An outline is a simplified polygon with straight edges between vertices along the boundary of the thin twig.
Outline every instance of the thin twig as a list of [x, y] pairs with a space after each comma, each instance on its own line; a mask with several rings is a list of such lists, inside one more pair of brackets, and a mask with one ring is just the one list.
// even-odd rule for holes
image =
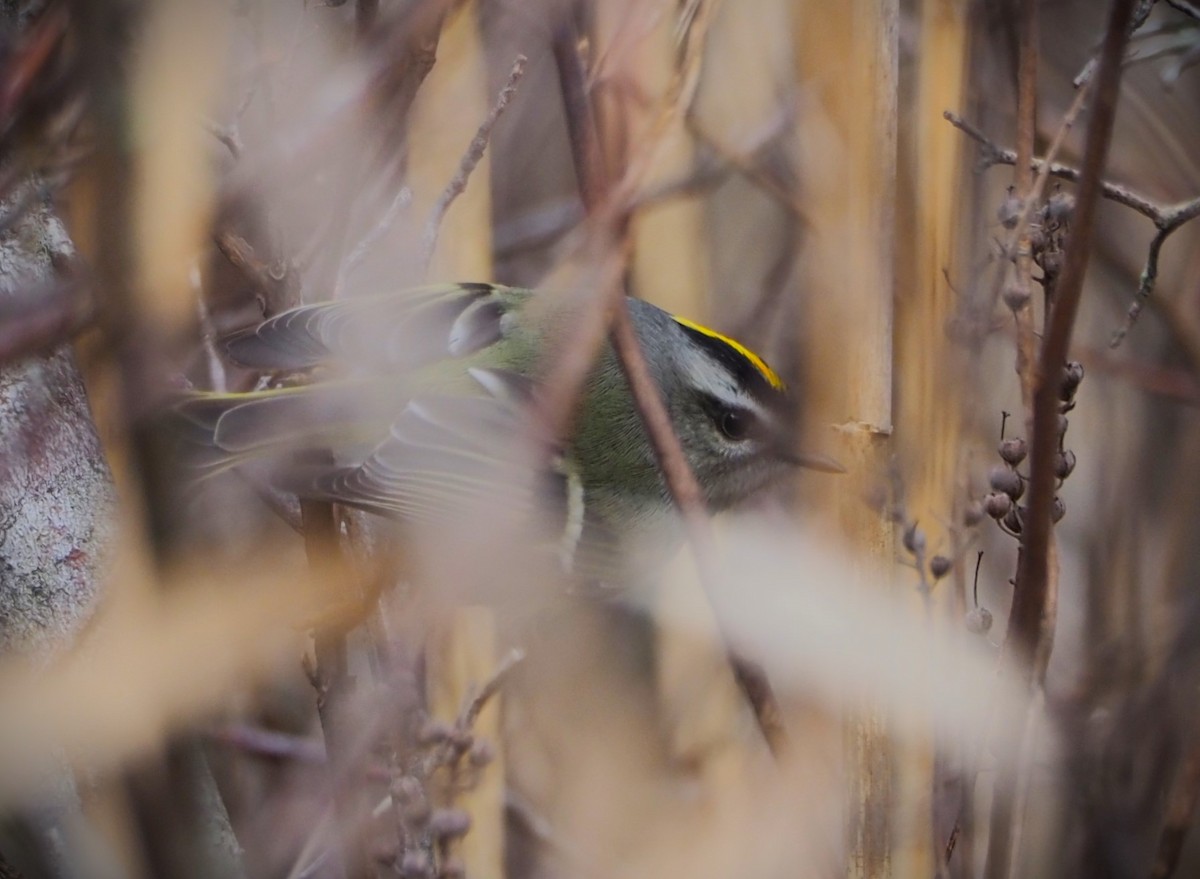
[[480, 126], [462, 158], [457, 172], [443, 191], [433, 208], [425, 225], [423, 265], [426, 272], [436, 248], [439, 231], [446, 213], [452, 203], [465, 189], [472, 173], [485, 154], [493, 129], [517, 92], [518, 85], [524, 74], [527, 61], [526, 56], [518, 54], [510, 70], [508, 78], [484, 121]]
[[1166, 239], [1184, 224], [1200, 215], [1200, 197], [1168, 209], [1155, 220], [1157, 231], [1151, 242], [1135, 296], [1128, 309], [1124, 324], [1114, 332], [1109, 347], [1118, 347], [1135, 324], [1146, 302], [1152, 293], [1157, 280], [1159, 256]]
[[[689, 465], [658, 388], [651, 374], [633, 328], [626, 301], [618, 302], [613, 318], [611, 340], [669, 491], [684, 519], [692, 551], [695, 555], [701, 583], [715, 609], [717, 596], [711, 578], [717, 568], [712, 554], [713, 538], [709, 525], [703, 493]], [[716, 615], [719, 635], [739, 687], [752, 708], [760, 729], [773, 754], [778, 758], [786, 746], [787, 738], [782, 721], [782, 713], [768, 679], [760, 667], [737, 652], [721, 626], [719, 611]]]
[[469, 701], [462, 712], [458, 722], [461, 728], [468, 730], [472, 729], [484, 707], [496, 695], [515, 669], [525, 658], [525, 652], [519, 648], [512, 648], [501, 661], [495, 670], [478, 691]]
[[338, 274], [332, 298], [337, 299], [341, 297], [346, 281], [371, 250], [390, 229], [401, 212], [411, 205], [413, 196], [411, 188], [406, 185], [401, 186], [389, 207], [379, 221], [359, 241], [344, 260]]
[[[703, 495], [689, 466], [636, 337], [619, 281], [629, 244], [624, 230], [644, 177], [673, 124], [685, 114], [696, 91], [705, 36], [713, 7], [707, 3], [691, 21], [683, 58], [668, 89], [666, 105], [640, 151], [627, 162], [623, 177], [610, 186], [606, 179], [583, 67], [579, 62], [577, 44], [564, 33], [555, 42], [573, 159], [582, 199], [593, 219], [591, 244], [602, 248], [597, 293], [575, 323], [576, 338], [566, 348], [540, 401], [539, 420], [554, 440], [563, 435], [569, 423], [574, 402], [600, 347], [607, 322], [611, 321], [609, 339], [627, 381], [669, 492], [683, 518], [702, 583], [711, 602], [716, 596], [709, 579], [717, 568], [711, 561], [712, 542]], [[780, 710], [768, 680], [759, 668], [736, 654], [724, 632], [720, 632], [721, 643], [772, 753], [778, 754], [785, 741]]]
[[[1037, 0], [1021, 0], [1020, 44], [1018, 68], [1016, 154], [1014, 181], [1017, 197], [1021, 204], [1021, 215], [1013, 232], [1017, 239], [1015, 284], [1023, 294], [1024, 304], [1014, 311], [1017, 331], [1017, 360], [1016, 367], [1020, 382], [1023, 406], [1028, 411], [1031, 405], [1034, 376], [1035, 342], [1032, 313], [1033, 262], [1029, 218], [1035, 199], [1032, 160], [1034, 156], [1037, 104], [1038, 8]], [[1007, 264], [1007, 258], [1000, 265], [1000, 276], [1005, 275]]]
[[1167, 4], [1178, 11], [1195, 20], [1200, 21], [1200, 8], [1189, 0], [1166, 0]]
[[[1053, 308], [1039, 358], [1034, 397], [1028, 504], [1021, 535], [1022, 543], [1014, 598], [1005, 647], [1033, 689], [1043, 677], [1048, 653], [1044, 646], [1052, 635], [1046, 623], [1050, 579], [1052, 511], [1055, 488], [1054, 462], [1058, 439], [1059, 394], [1062, 375], [1082, 291], [1115, 116], [1124, 52], [1136, 0], [1114, 0], [1102, 50], [1085, 148], [1077, 200]], [[1018, 862], [1018, 853], [1013, 850], [1014, 823], [1022, 818], [1017, 812], [1015, 782], [1031, 743], [1019, 718], [1010, 718], [1017, 762], [1012, 772], [1005, 773], [994, 795], [985, 876], [989, 879], [1008, 879], [1011, 864]]]
[[[1124, 325], [1115, 332], [1110, 344], [1113, 348], [1119, 346], [1138, 318], [1157, 281], [1159, 253], [1167, 238], [1186, 223], [1200, 216], [1200, 197], [1170, 205], [1161, 204], [1125, 186], [1101, 180], [1099, 193], [1105, 198], [1133, 210], [1152, 221], [1158, 231], [1152, 240], [1135, 297], [1129, 308]], [[1000, 147], [976, 127], [953, 112], [946, 111], [943, 115], [946, 120], [977, 142], [983, 149], [982, 160], [986, 168], [998, 164], [1015, 165], [1018, 158], [1013, 150]], [[1038, 170], [1040, 177], [1050, 176], [1076, 183], [1081, 181], [1081, 171], [1075, 167], [1050, 161], [1051, 151], [1045, 159], [1036, 158], [1031, 160], [1032, 167]]]
[[[334, 810], [337, 817], [337, 847], [339, 858], [349, 879], [368, 875], [365, 862], [366, 853], [355, 818], [354, 791], [337, 781], [353, 776], [353, 765], [357, 756], [354, 740], [356, 736], [349, 710], [354, 697], [355, 681], [349, 670], [349, 657], [346, 628], [337, 622], [320, 627], [314, 636], [315, 660], [311, 676], [317, 695], [316, 704], [334, 782]], [[301, 500], [301, 509], [305, 547], [309, 565], [323, 577], [338, 576], [341, 559], [337, 530], [332, 505], [326, 502]]]

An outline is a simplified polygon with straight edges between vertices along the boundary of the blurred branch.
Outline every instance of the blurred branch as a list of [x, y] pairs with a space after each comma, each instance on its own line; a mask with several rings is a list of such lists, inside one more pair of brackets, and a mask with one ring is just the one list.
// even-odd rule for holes
[[[1035, 147], [1037, 104], [1037, 66], [1039, 30], [1037, 0], [1020, 0], [1020, 38], [1018, 66], [1016, 150], [1014, 179], [1016, 195], [1021, 205], [1023, 215], [1012, 232], [1017, 237], [1015, 283], [1025, 303], [1014, 310], [1017, 333], [1017, 371], [1020, 382], [1023, 406], [1028, 411], [1032, 402], [1036, 348], [1032, 317], [1033, 260], [1028, 215], [1035, 200], [1032, 162]], [[1004, 275], [1005, 258], [1000, 274]]]
[[[592, 106], [588, 94], [586, 73], [570, 31], [561, 31], [555, 38], [555, 56], [561, 82], [571, 150], [581, 195], [590, 214], [597, 214], [602, 228], [613, 236], [612, 246], [625, 250], [623, 231], [643, 176], [670, 124], [684, 116], [695, 89], [711, 7], [705, 5], [690, 23], [687, 52], [668, 91], [666, 106], [639, 153], [629, 162], [625, 175], [613, 186], [606, 180]], [[702, 583], [711, 603], [715, 593], [708, 579], [718, 570], [711, 555], [713, 545], [703, 494], [689, 466], [635, 334], [621, 288], [615, 277], [592, 298], [600, 317], [609, 312], [609, 339], [626, 379], [671, 497], [683, 517]], [[721, 644], [735, 672], [735, 679], [754, 712], [757, 723], [773, 754], [778, 756], [786, 738], [780, 719], [782, 715], [769, 682], [759, 667], [739, 656], [721, 631]], [[600, 344], [597, 337], [593, 345], [569, 347], [578, 362], [571, 365], [586, 372]], [[602, 322], [582, 322], [602, 327]]]
[[1193, 19], [1200, 21], [1200, 8], [1189, 0], [1164, 0], [1167, 4], [1176, 10]]
[[451, 204], [466, 188], [470, 175], [483, 157], [488, 145], [493, 128], [515, 95], [520, 81], [524, 74], [528, 58], [518, 54], [511, 68], [507, 80], [487, 116], [481, 124], [462, 159], [458, 170], [444, 190], [435, 204], [426, 223], [424, 238], [423, 273], [427, 270], [436, 248], [438, 236], [444, 217]]
[[[1034, 397], [1027, 510], [1022, 527], [1016, 584], [1005, 647], [1035, 691], [1044, 676], [1052, 633], [1045, 628], [1049, 600], [1052, 515], [1055, 490], [1055, 461], [1063, 370], [1076, 317], [1093, 237], [1096, 209], [1103, 187], [1102, 177], [1111, 140], [1129, 24], [1134, 13], [1135, 0], [1114, 0], [1101, 54], [1075, 210], [1054, 303], [1039, 356]], [[1016, 763], [994, 795], [985, 876], [989, 879], [1007, 879], [1020, 854], [1013, 847], [1014, 822], [1022, 820], [1016, 809], [1016, 778], [1029, 756], [1025, 750], [1033, 745], [1027, 729], [1016, 730]]]
[[48, 283], [17, 297], [0, 299], [0, 365], [33, 355], [44, 353], [68, 340], [91, 322], [95, 314], [94, 303], [86, 286], [75, 279]]

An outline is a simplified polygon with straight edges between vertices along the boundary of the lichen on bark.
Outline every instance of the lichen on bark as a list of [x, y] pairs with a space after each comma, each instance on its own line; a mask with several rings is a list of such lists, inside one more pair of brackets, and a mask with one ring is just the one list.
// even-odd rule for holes
[[[71, 641], [94, 608], [114, 530], [114, 491], [81, 378], [69, 345], [63, 345], [49, 354], [0, 365], [0, 654], [48, 652]], [[0, 236], [0, 299], [11, 297], [51, 280], [55, 263], [71, 256], [74, 250], [63, 226], [46, 205], [38, 203]]]

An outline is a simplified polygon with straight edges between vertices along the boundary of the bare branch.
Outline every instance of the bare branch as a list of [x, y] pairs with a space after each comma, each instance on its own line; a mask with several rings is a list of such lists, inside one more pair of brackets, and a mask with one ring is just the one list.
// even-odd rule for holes
[[507, 80], [487, 116], [478, 129], [460, 163], [459, 169], [444, 190], [432, 210], [425, 228], [424, 266], [426, 271], [436, 248], [439, 231], [445, 215], [451, 204], [465, 189], [471, 174], [484, 156], [493, 129], [517, 92], [518, 85], [524, 74], [528, 58], [519, 54], [513, 64]]
[[[1034, 391], [1028, 503], [1022, 530], [1015, 592], [1005, 646], [1033, 691], [1040, 687], [1054, 630], [1045, 627], [1053, 603], [1050, 588], [1052, 510], [1055, 491], [1054, 461], [1058, 440], [1059, 399], [1064, 365], [1080, 301], [1115, 116], [1124, 53], [1136, 0], [1114, 0], [1099, 64], [1075, 211], [1053, 306], [1039, 358]], [[994, 793], [985, 874], [988, 879], [1007, 879], [1019, 853], [1014, 850], [1014, 826], [1020, 821], [1018, 781], [1031, 737], [1025, 724], [1012, 717], [1016, 761]]]

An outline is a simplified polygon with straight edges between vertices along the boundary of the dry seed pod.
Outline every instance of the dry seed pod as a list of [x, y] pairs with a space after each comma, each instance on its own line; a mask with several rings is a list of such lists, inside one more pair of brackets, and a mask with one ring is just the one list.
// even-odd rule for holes
[[1001, 441], [998, 451], [1001, 458], [1008, 464], [1014, 467], [1021, 463], [1026, 458], [1028, 451], [1028, 447], [1026, 441], [1022, 438], [1014, 437]]
[[1006, 306], [1013, 311], [1017, 311], [1024, 307], [1029, 303], [1031, 296], [1029, 289], [1023, 285], [1015, 283], [1010, 283], [1005, 285], [1002, 292], [1002, 298]]
[[1084, 368], [1079, 361], [1069, 361], [1064, 367], [1062, 382], [1060, 389], [1060, 399], [1064, 402], [1070, 402], [1073, 398], [1084, 377]]
[[470, 814], [460, 809], [452, 808], [442, 808], [434, 811], [429, 820], [429, 830], [432, 836], [439, 839], [456, 838], [463, 836], [469, 831], [471, 824]]
[[1055, 463], [1055, 472], [1058, 479], [1063, 480], [1070, 476], [1076, 465], [1076, 455], [1072, 450], [1068, 449], [1057, 453]]
[[950, 572], [952, 567], [952, 563], [950, 559], [941, 555], [936, 555], [930, 560], [929, 567], [931, 576], [936, 580], [940, 579]]
[[985, 497], [983, 504], [983, 508], [987, 515], [994, 519], [999, 520], [1003, 518], [1012, 508], [1012, 499], [1006, 494], [999, 492], [993, 492]]
[[1007, 195], [997, 210], [997, 217], [1003, 227], [1007, 229], [1015, 228], [1019, 219], [1022, 208], [1021, 200], [1016, 196], [1014, 187], [1009, 185]]
[[965, 616], [965, 623], [968, 630], [975, 634], [986, 634], [991, 628], [993, 621], [992, 615], [988, 609], [983, 607], [976, 607], [967, 612]]
[[401, 861], [399, 868], [400, 875], [406, 879], [426, 879], [433, 876], [432, 866], [426, 853], [419, 850], [412, 850], [405, 853]]
[[1014, 505], [1004, 517], [1003, 523], [1011, 532], [1018, 534], [1022, 531], [1023, 509]]
[[989, 483], [994, 491], [1002, 492], [1014, 500], [1018, 499], [1024, 491], [1023, 481], [1018, 473], [1009, 466], [1001, 465], [995, 465], [989, 471]]
[[972, 500], [966, 504], [962, 515], [963, 524], [967, 527], [973, 527], [983, 520], [985, 513], [983, 505], [979, 500]]
[[1072, 194], [1060, 190], [1055, 192], [1047, 201], [1045, 208], [1045, 218], [1052, 223], [1059, 225], [1069, 221], [1075, 208], [1075, 199]]
[[904, 548], [910, 553], [914, 555], [923, 553], [926, 543], [926, 539], [922, 530], [918, 528], [915, 522], [905, 529], [902, 540]]
[[1042, 252], [1039, 262], [1044, 272], [1048, 275], [1056, 275], [1061, 272], [1063, 261], [1063, 255], [1061, 251], [1055, 250], [1047, 250]]

